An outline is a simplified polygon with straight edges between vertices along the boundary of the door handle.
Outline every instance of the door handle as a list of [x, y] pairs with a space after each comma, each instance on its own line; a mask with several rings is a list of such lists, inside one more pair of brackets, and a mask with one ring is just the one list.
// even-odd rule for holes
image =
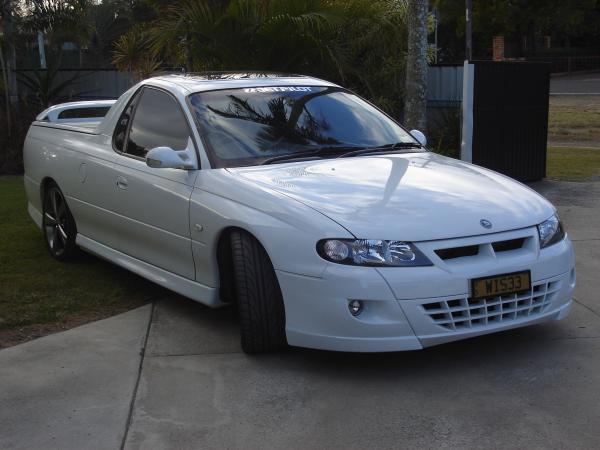
[[116, 184], [118, 188], [123, 190], [127, 189], [128, 183], [127, 184], [127, 179], [121, 176], [118, 176], [116, 180]]

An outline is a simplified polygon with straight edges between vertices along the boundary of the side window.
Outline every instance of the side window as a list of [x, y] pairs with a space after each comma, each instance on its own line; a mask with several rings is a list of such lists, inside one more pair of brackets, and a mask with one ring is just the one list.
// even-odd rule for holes
[[128, 126], [134, 111], [135, 107], [140, 95], [138, 91], [134, 96], [125, 109], [121, 115], [115, 127], [113, 138], [113, 143], [115, 149], [121, 152], [125, 151], [124, 145]]
[[190, 134], [188, 124], [184, 115], [176, 100], [166, 93], [156, 89], [145, 88], [138, 103], [128, 137], [126, 153], [135, 156], [144, 157], [150, 149], [161, 146], [169, 147], [175, 150], [182, 150], [186, 148]]

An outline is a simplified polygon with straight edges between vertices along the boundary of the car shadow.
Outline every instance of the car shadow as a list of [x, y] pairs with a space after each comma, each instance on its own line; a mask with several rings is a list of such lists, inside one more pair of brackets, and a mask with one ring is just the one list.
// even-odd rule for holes
[[[377, 374], [377, 376], [388, 374], [396, 377], [404, 373], [414, 375], [415, 371], [430, 373], [442, 370], [492, 366], [497, 367], [512, 367], [517, 360], [526, 365], [542, 356], [547, 359], [565, 336], [560, 323], [553, 322], [506, 331], [441, 345], [416, 351], [373, 353], [338, 352], [290, 347], [286, 350], [270, 354], [248, 355], [254, 362], [266, 365], [281, 365], [302, 367], [302, 371], [312, 370], [323, 373], [367, 376]], [[172, 295], [157, 302], [151, 332], [149, 351], [155, 355], [195, 355], [229, 353], [242, 353], [239, 338], [239, 327], [236, 310], [231, 307], [212, 309], [180, 296]]]

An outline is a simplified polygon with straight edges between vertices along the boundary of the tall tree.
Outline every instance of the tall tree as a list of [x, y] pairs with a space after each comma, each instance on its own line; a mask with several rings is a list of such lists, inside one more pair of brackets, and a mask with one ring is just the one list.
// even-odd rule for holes
[[425, 131], [426, 129], [427, 62], [428, 6], [428, 0], [409, 0], [407, 19], [408, 33], [408, 47], [406, 65], [406, 83], [404, 113], [404, 122], [407, 127]]
[[12, 103], [16, 102], [17, 86], [15, 73], [14, 71], [16, 67], [16, 55], [14, 41], [14, 18], [15, 0], [0, 0], [1, 2], [0, 14], [2, 22], [4, 51], [4, 72], [6, 76], [8, 85], [4, 88], [8, 90], [10, 101]]
[[11, 133], [12, 124], [11, 120], [10, 99], [8, 84], [7, 70], [6, 65], [4, 60], [3, 51], [2, 45], [3, 45], [2, 39], [0, 37], [0, 69], [2, 73], [2, 78], [1, 80], [5, 98], [6, 129], [9, 137]]
[[[12, 130], [11, 109], [11, 105], [14, 101], [13, 94], [16, 94], [16, 80], [14, 74], [15, 63], [16, 56], [12, 40], [13, 30], [13, 6], [10, 0], [0, 0], [0, 65], [2, 73], [2, 81], [5, 99], [6, 129], [7, 136], [11, 136]], [[6, 52], [7, 58], [5, 56]]]

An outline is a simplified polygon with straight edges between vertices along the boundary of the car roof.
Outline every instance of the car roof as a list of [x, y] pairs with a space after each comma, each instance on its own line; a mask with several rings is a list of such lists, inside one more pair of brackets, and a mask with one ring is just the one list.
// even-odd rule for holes
[[189, 95], [190, 93], [221, 89], [255, 87], [274, 86], [293, 86], [297, 85], [324, 86], [336, 86], [335, 84], [317, 78], [301, 75], [270, 72], [206, 72], [202, 73], [169, 74], [155, 77], [145, 80], [145, 84], [176, 88], [182, 95]]

